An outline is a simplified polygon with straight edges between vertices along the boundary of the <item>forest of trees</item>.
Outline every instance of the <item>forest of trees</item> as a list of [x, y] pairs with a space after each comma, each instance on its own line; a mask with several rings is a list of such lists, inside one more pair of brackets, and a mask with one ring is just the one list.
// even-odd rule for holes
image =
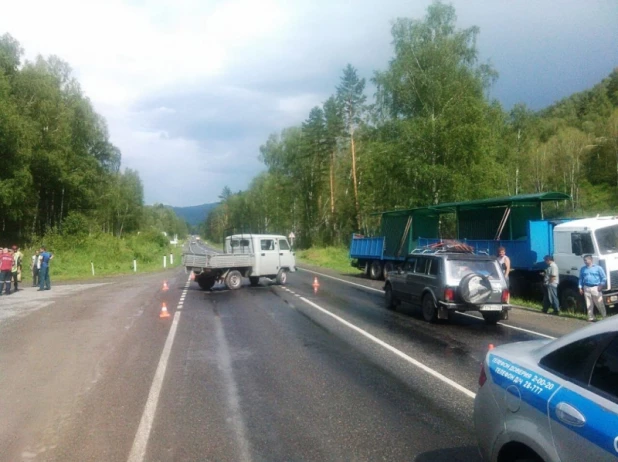
[[172, 210], [164, 206], [144, 207], [143, 188], [138, 172], [130, 169], [121, 170], [121, 151], [110, 142], [105, 120], [97, 113], [71, 73], [69, 65], [55, 56], [22, 63], [23, 51], [17, 40], [5, 33], [0, 40], [0, 244], [26, 243], [52, 232], [58, 234], [91, 233], [108, 233], [119, 237], [140, 230], [166, 231], [171, 234], [186, 234], [186, 224], [177, 218]]
[[601, 213], [616, 213], [618, 202], [618, 68], [595, 87], [565, 99], [537, 113], [520, 104], [508, 112], [487, 95], [498, 74], [487, 64], [479, 62], [476, 44], [479, 28], [457, 29], [454, 7], [435, 1], [422, 20], [399, 18], [392, 24], [393, 54], [387, 69], [375, 72], [371, 81], [375, 90], [373, 105], [367, 103], [366, 81], [351, 64], [344, 68], [339, 85], [321, 107], [313, 107], [302, 125], [287, 128], [278, 134], [272, 134], [260, 149], [260, 158], [268, 170], [255, 177], [247, 190], [235, 193], [226, 188], [220, 197], [222, 204], [208, 215], [204, 230], [209, 238], [218, 241], [227, 229], [243, 229], [258, 232], [296, 233], [298, 247], [346, 244], [353, 232], [366, 233], [375, 228], [380, 211], [429, 205], [443, 202], [549, 191], [567, 192], [573, 199], [550, 213], [572, 216]]

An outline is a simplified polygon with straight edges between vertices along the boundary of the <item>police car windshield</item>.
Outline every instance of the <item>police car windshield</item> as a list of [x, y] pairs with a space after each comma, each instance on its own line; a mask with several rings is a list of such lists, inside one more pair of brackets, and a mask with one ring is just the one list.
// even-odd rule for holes
[[460, 280], [465, 276], [472, 273], [484, 275], [490, 279], [499, 279], [499, 274], [497, 264], [492, 260], [448, 260], [449, 271], [449, 275], [452, 280]]
[[608, 227], [599, 229], [595, 231], [595, 235], [599, 248], [601, 254], [605, 254], [618, 252], [618, 225], [614, 225]]

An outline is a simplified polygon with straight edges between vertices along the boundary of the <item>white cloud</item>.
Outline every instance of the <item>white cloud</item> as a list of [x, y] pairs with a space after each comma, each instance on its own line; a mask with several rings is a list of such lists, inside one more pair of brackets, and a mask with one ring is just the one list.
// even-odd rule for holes
[[[117, 0], [24, 0], [3, 3], [0, 18], [0, 33], [8, 32], [21, 42], [30, 60], [38, 54], [55, 54], [67, 61], [97, 110], [107, 118], [111, 139], [123, 152], [123, 166], [138, 169], [145, 185], [146, 201], [184, 205], [215, 201], [225, 184], [236, 190], [246, 188], [252, 176], [264, 167], [257, 161], [260, 146], [270, 133], [305, 120], [311, 108], [321, 103], [334, 92], [342, 69], [349, 61], [368, 79], [374, 70], [383, 69], [392, 55], [389, 21], [400, 16], [422, 18], [430, 1], [412, 2], [408, 0]], [[608, 0], [581, 2], [567, 0], [556, 10], [555, 1], [543, 0], [524, 6], [519, 2], [488, 2], [484, 0], [454, 0], [461, 26], [480, 25], [479, 47], [483, 61], [491, 57], [501, 75], [496, 94], [510, 104], [521, 99], [536, 107], [595, 83], [616, 64], [615, 45], [618, 40], [618, 17]]]

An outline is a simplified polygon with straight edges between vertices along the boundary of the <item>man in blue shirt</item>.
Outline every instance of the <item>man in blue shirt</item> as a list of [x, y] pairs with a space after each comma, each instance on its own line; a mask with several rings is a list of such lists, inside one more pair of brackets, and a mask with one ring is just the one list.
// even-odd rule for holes
[[593, 260], [591, 255], [584, 255], [585, 266], [580, 269], [579, 284], [580, 294], [584, 295], [585, 300], [588, 313], [588, 321], [591, 322], [595, 321], [594, 314], [594, 305], [605, 319], [606, 315], [606, 310], [602, 298], [602, 290], [606, 283], [606, 276], [602, 267], [593, 264]]
[[39, 256], [40, 260], [39, 281], [39, 291], [46, 290], [50, 290], [51, 286], [50, 284], [49, 271], [49, 263], [53, 257], [53, 253], [47, 252], [45, 247], [41, 247]]

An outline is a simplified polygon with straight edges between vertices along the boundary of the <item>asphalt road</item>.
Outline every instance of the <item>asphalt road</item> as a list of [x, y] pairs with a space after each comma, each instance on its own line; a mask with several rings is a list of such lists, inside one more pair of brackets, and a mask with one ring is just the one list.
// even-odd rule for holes
[[[216, 285], [213, 291], [202, 292], [182, 270], [101, 281], [95, 284], [55, 286], [48, 293], [29, 288], [0, 300], [0, 461], [192, 461], [363, 460], [478, 461], [471, 414], [481, 362], [489, 345], [560, 335], [583, 325], [582, 321], [562, 319], [514, 309], [509, 320], [491, 327], [473, 315], [457, 315], [451, 323], [427, 324], [412, 307], [404, 306], [394, 312], [385, 310], [379, 283], [308, 267], [290, 275], [285, 288], [261, 279], [260, 286], [231, 291]], [[172, 317], [160, 320], [161, 303], [165, 302]], [[162, 291], [162, 280], [167, 279], [169, 291]], [[313, 283], [316, 276], [320, 285], [316, 293]]]

